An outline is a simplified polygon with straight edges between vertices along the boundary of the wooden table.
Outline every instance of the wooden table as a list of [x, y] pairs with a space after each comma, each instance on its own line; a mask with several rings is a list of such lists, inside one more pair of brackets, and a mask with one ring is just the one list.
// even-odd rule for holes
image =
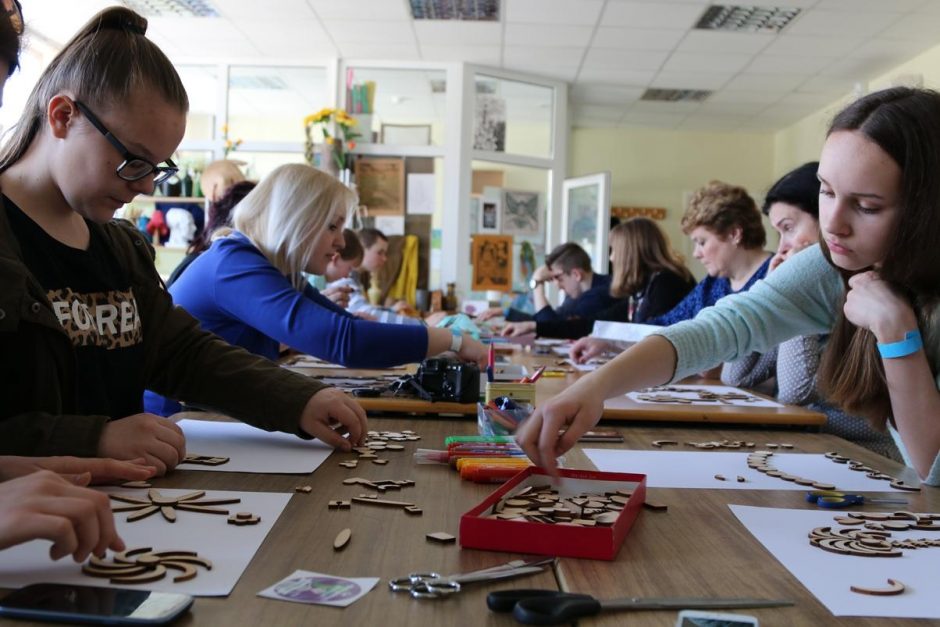
[[[727, 503], [807, 509], [802, 491], [756, 491], [649, 489], [648, 500], [669, 505], [668, 512], [642, 511], [614, 562], [561, 558], [555, 571], [508, 581], [473, 585], [451, 599], [422, 602], [387, 590], [387, 579], [419, 570], [453, 573], [501, 564], [520, 555], [430, 544], [424, 534], [442, 530], [457, 535], [460, 515], [485, 498], [495, 487], [464, 482], [448, 467], [413, 464], [412, 454], [415, 448], [441, 448], [446, 435], [473, 433], [475, 426], [470, 420], [371, 419], [371, 430], [414, 429], [423, 439], [405, 443], [405, 450], [380, 454], [391, 461], [384, 467], [361, 461], [357, 469], [340, 468], [337, 463], [356, 455], [335, 453], [311, 476], [270, 475], [179, 470], [153, 483], [159, 488], [293, 492], [296, 485], [311, 484], [315, 491], [294, 496], [228, 598], [198, 598], [191, 613], [178, 624], [185, 625], [501, 625], [515, 624], [511, 618], [489, 612], [484, 604], [487, 591], [510, 588], [547, 588], [589, 593], [605, 599], [626, 596], [749, 596], [793, 599], [796, 607], [743, 611], [758, 616], [763, 625], [901, 625], [906, 621], [849, 618], [836, 619], [737, 522]], [[626, 444], [591, 444], [586, 446], [650, 449], [653, 439], [692, 441], [731, 439], [794, 443], [794, 452], [821, 452], [833, 450], [910, 481], [912, 472], [873, 453], [829, 435], [759, 430], [648, 426], [617, 428], [626, 437]], [[375, 589], [347, 609], [283, 602], [256, 597], [256, 593], [298, 569], [303, 569], [350, 577], [381, 577]], [[416, 486], [394, 494], [421, 505], [425, 513], [417, 518], [403, 512], [355, 504], [351, 510], [329, 510], [326, 502], [366, 491], [360, 487], [342, 485], [343, 478], [352, 477], [416, 480]], [[587, 625], [642, 625], [673, 626], [675, 610], [607, 615], [582, 622]], [[921, 493], [909, 493], [912, 511], [940, 511], [940, 489], [925, 487]], [[338, 531], [347, 527], [353, 530], [352, 540], [343, 552], [334, 552], [331, 544]], [[593, 468], [578, 448], [567, 454], [569, 467]], [[179, 417], [199, 418], [206, 414], [188, 414]], [[211, 546], [204, 551], [211, 560]]]
[[[799, 406], [765, 407], [748, 407], [721, 405], [691, 405], [639, 403], [624, 396], [605, 401], [603, 418], [611, 421], [636, 422], [709, 423], [817, 427], [825, 423], [826, 415]], [[449, 414], [476, 415], [476, 403], [433, 403], [415, 398], [378, 397], [357, 399], [370, 415], [385, 414]], [[536, 384], [536, 403], [545, 402], [565, 389], [587, 373], [573, 371], [564, 377], [542, 377]], [[383, 374], [413, 372], [413, 365], [410, 369], [394, 371], [310, 368], [291, 368], [297, 371], [312, 376], [375, 376]], [[520, 347], [511, 356], [511, 362], [525, 365], [529, 372], [543, 365], [557, 368], [558, 355], [534, 355], [529, 348]], [[720, 382], [700, 380], [694, 383], [720, 384]]]

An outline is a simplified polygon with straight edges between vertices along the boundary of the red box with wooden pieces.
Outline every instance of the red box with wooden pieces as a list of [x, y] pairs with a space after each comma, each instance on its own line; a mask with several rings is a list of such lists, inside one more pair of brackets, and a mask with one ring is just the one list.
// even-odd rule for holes
[[560, 470], [561, 480], [556, 482], [540, 468], [527, 467], [482, 502], [461, 517], [459, 531], [460, 545], [465, 548], [594, 559], [613, 560], [643, 505], [646, 494], [646, 474], [617, 473], [564, 469]]

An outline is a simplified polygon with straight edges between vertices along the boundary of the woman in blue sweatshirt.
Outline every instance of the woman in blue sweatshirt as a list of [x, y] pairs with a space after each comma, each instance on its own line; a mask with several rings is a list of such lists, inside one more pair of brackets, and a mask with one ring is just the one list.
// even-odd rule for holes
[[[238, 204], [233, 217], [235, 233], [214, 242], [170, 288], [175, 303], [199, 320], [203, 328], [258, 355], [275, 360], [281, 343], [324, 360], [354, 368], [384, 368], [417, 361], [450, 350], [466, 361], [485, 363], [487, 353], [482, 344], [467, 336], [455, 335], [446, 329], [384, 324], [358, 319], [330, 301], [307, 283], [300, 273], [323, 274], [329, 261], [344, 245], [343, 228], [348, 212], [357, 202], [355, 194], [332, 177], [307, 165], [291, 164], [278, 167]], [[166, 415], [179, 407], [149, 392], [144, 400], [149, 411]]]

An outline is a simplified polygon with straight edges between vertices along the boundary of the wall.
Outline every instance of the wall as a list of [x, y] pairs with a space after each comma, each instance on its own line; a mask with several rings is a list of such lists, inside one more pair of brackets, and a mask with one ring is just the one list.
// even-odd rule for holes
[[[775, 137], [774, 164], [774, 172], [778, 176], [805, 162], [818, 159], [825, 137], [825, 132], [832, 117], [846, 104], [852, 100], [852, 94], [847, 95], [789, 127], [778, 132]], [[913, 75], [922, 75], [924, 88], [940, 89], [940, 44], [868, 82], [868, 90], [873, 91], [886, 88], [899, 83], [910, 84], [905, 80], [896, 80]]]
[[[570, 136], [569, 176], [579, 176], [609, 170], [612, 174], [612, 205], [617, 206], [646, 206], [667, 208], [667, 216], [662, 225], [674, 247], [685, 255], [690, 267], [697, 276], [704, 275], [701, 266], [691, 258], [691, 247], [679, 224], [684, 211], [684, 196], [713, 179], [717, 179], [746, 187], [758, 203], [762, 202], [764, 193], [774, 181], [774, 137], [770, 134], [699, 132], [662, 130], [639, 128], [574, 128]], [[775, 248], [777, 237], [769, 235], [769, 248]]]

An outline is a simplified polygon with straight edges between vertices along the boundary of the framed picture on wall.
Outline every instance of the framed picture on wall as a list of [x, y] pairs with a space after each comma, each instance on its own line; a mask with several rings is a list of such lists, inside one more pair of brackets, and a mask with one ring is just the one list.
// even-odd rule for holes
[[501, 219], [501, 203], [499, 198], [489, 198], [484, 196], [479, 198], [479, 205], [477, 230], [481, 233], [500, 233]]
[[363, 158], [356, 159], [355, 166], [355, 176], [361, 205], [365, 207], [368, 215], [403, 215], [405, 211], [405, 167], [403, 159], [397, 158]]
[[524, 191], [504, 190], [502, 197], [502, 212], [501, 233], [523, 236], [538, 236], [541, 232], [541, 196], [538, 192]]
[[606, 275], [609, 266], [608, 235], [610, 220], [610, 194], [611, 176], [608, 171], [596, 174], [567, 179], [563, 182], [562, 223], [562, 242], [573, 242], [582, 246], [591, 257], [593, 270]]
[[472, 255], [472, 280], [471, 289], [475, 291], [496, 290], [507, 292], [512, 290], [513, 264], [513, 237], [502, 235], [487, 235], [477, 234], [472, 237], [471, 249]]

